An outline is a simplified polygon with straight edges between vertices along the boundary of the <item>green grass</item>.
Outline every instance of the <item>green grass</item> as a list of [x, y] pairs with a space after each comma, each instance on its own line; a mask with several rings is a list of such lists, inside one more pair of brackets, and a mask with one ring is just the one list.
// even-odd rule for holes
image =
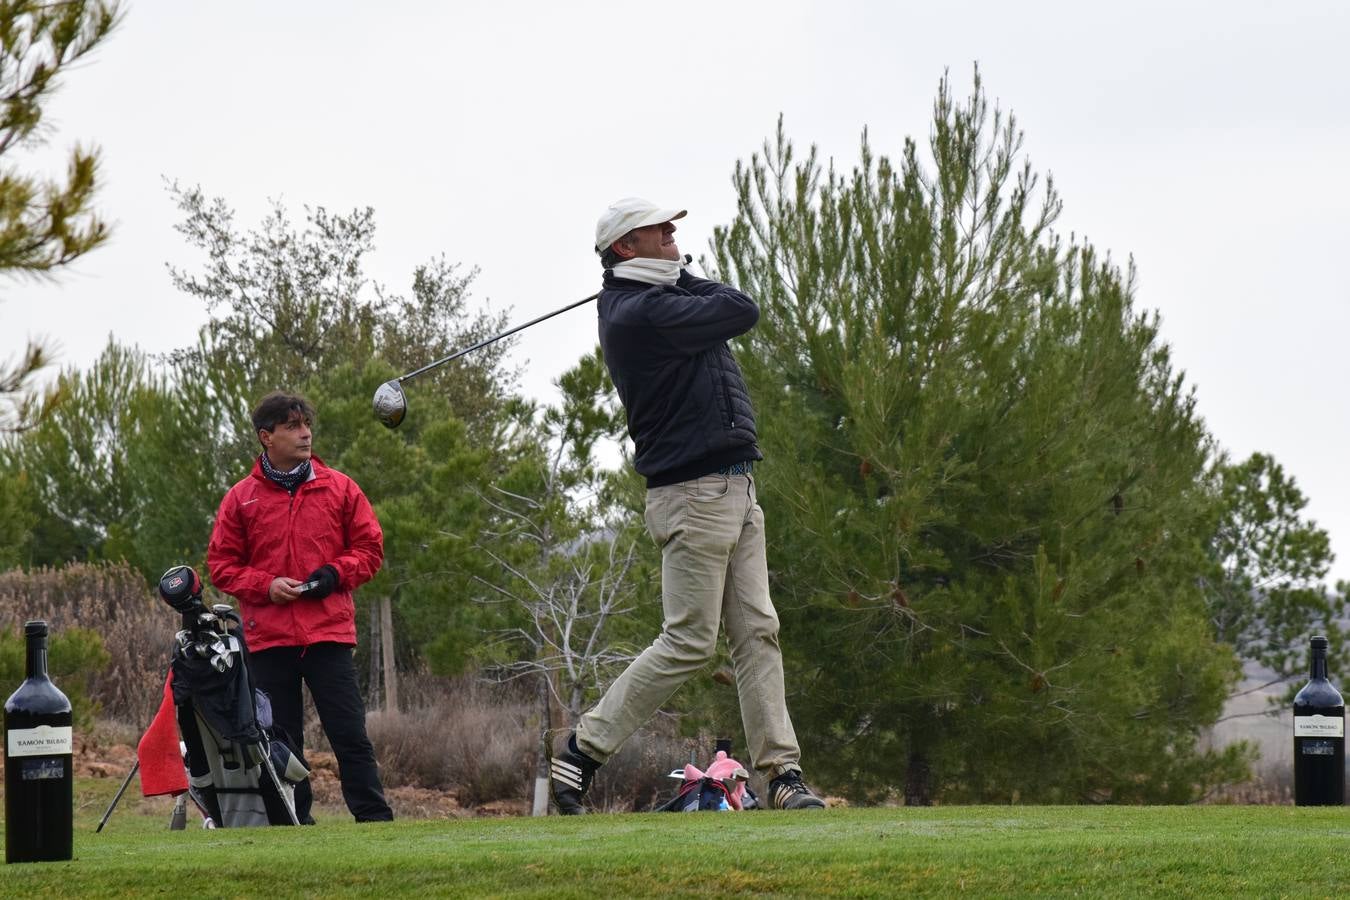
[[1342, 808], [1238, 807], [950, 807], [926, 809], [840, 809], [814, 813], [639, 814], [537, 819], [414, 821], [358, 826], [327, 815], [318, 827], [169, 832], [166, 801], [138, 801], [119, 808], [101, 835], [93, 829], [116, 785], [106, 781], [81, 783], [73, 862], [7, 866], [0, 870], [0, 896], [373, 896], [499, 896], [582, 897], [603, 900], [642, 895], [927, 896], [1024, 894], [1350, 897], [1350, 810]]

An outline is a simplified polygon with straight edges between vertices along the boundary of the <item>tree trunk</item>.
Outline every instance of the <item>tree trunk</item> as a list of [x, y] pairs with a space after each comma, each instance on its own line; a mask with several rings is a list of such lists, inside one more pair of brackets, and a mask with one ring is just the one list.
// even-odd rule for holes
[[395, 664], [394, 639], [392, 620], [392, 601], [389, 596], [380, 597], [381, 639], [381, 654], [383, 665], [383, 676], [385, 691], [385, 711], [394, 713], [399, 709], [397, 676]]
[[926, 755], [920, 751], [912, 751], [909, 757], [907, 769], [904, 793], [905, 806], [932, 806], [931, 768]]
[[540, 726], [540, 747], [537, 761], [531, 816], [544, 816], [548, 814], [549, 787], [552, 725], [550, 718], [551, 704], [548, 683], [548, 673], [540, 672], [538, 682], [538, 695]]
[[380, 674], [381, 670], [380, 653], [380, 605], [372, 602], [370, 610], [370, 635], [369, 639], [370, 669], [367, 700], [368, 709], [381, 709], [381, 695]]

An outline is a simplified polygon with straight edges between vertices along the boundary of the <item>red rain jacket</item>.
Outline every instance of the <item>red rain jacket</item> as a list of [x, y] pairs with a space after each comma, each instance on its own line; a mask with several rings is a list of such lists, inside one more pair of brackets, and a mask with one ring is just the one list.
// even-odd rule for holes
[[[213, 585], [239, 600], [249, 649], [254, 650], [328, 642], [356, 644], [355, 610], [351, 591], [375, 576], [383, 560], [383, 534], [371, 505], [354, 480], [312, 458], [312, 478], [298, 487], [294, 497], [264, 475], [257, 461], [251, 473], [226, 492], [219, 509], [206, 555]], [[276, 605], [267, 598], [274, 577], [303, 578], [327, 563], [339, 573], [339, 587], [323, 601], [301, 597], [289, 604]]]

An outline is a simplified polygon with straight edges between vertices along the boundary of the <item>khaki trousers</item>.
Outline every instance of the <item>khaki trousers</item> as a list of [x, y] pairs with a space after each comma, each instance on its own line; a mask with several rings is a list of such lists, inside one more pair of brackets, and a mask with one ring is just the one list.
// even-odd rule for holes
[[575, 731], [580, 750], [603, 763], [667, 701], [680, 685], [705, 666], [715, 655], [719, 621], [725, 624], [748, 747], [753, 766], [771, 777], [799, 766], [799, 748], [785, 703], [783, 666], [778, 638], [779, 620], [769, 595], [763, 513], [757, 502], [753, 475], [713, 475], [648, 490], [645, 519], [649, 533], [662, 549], [663, 629], [657, 638], [614, 682], [595, 707], [582, 716]]

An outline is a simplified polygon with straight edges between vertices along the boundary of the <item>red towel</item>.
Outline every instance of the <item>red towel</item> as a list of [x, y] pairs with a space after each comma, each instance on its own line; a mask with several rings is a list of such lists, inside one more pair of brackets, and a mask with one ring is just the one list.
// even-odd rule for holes
[[172, 669], [166, 679], [162, 703], [152, 722], [140, 741], [137, 748], [142, 794], [147, 797], [168, 794], [178, 795], [189, 788], [180, 748], [175, 709], [172, 692]]

